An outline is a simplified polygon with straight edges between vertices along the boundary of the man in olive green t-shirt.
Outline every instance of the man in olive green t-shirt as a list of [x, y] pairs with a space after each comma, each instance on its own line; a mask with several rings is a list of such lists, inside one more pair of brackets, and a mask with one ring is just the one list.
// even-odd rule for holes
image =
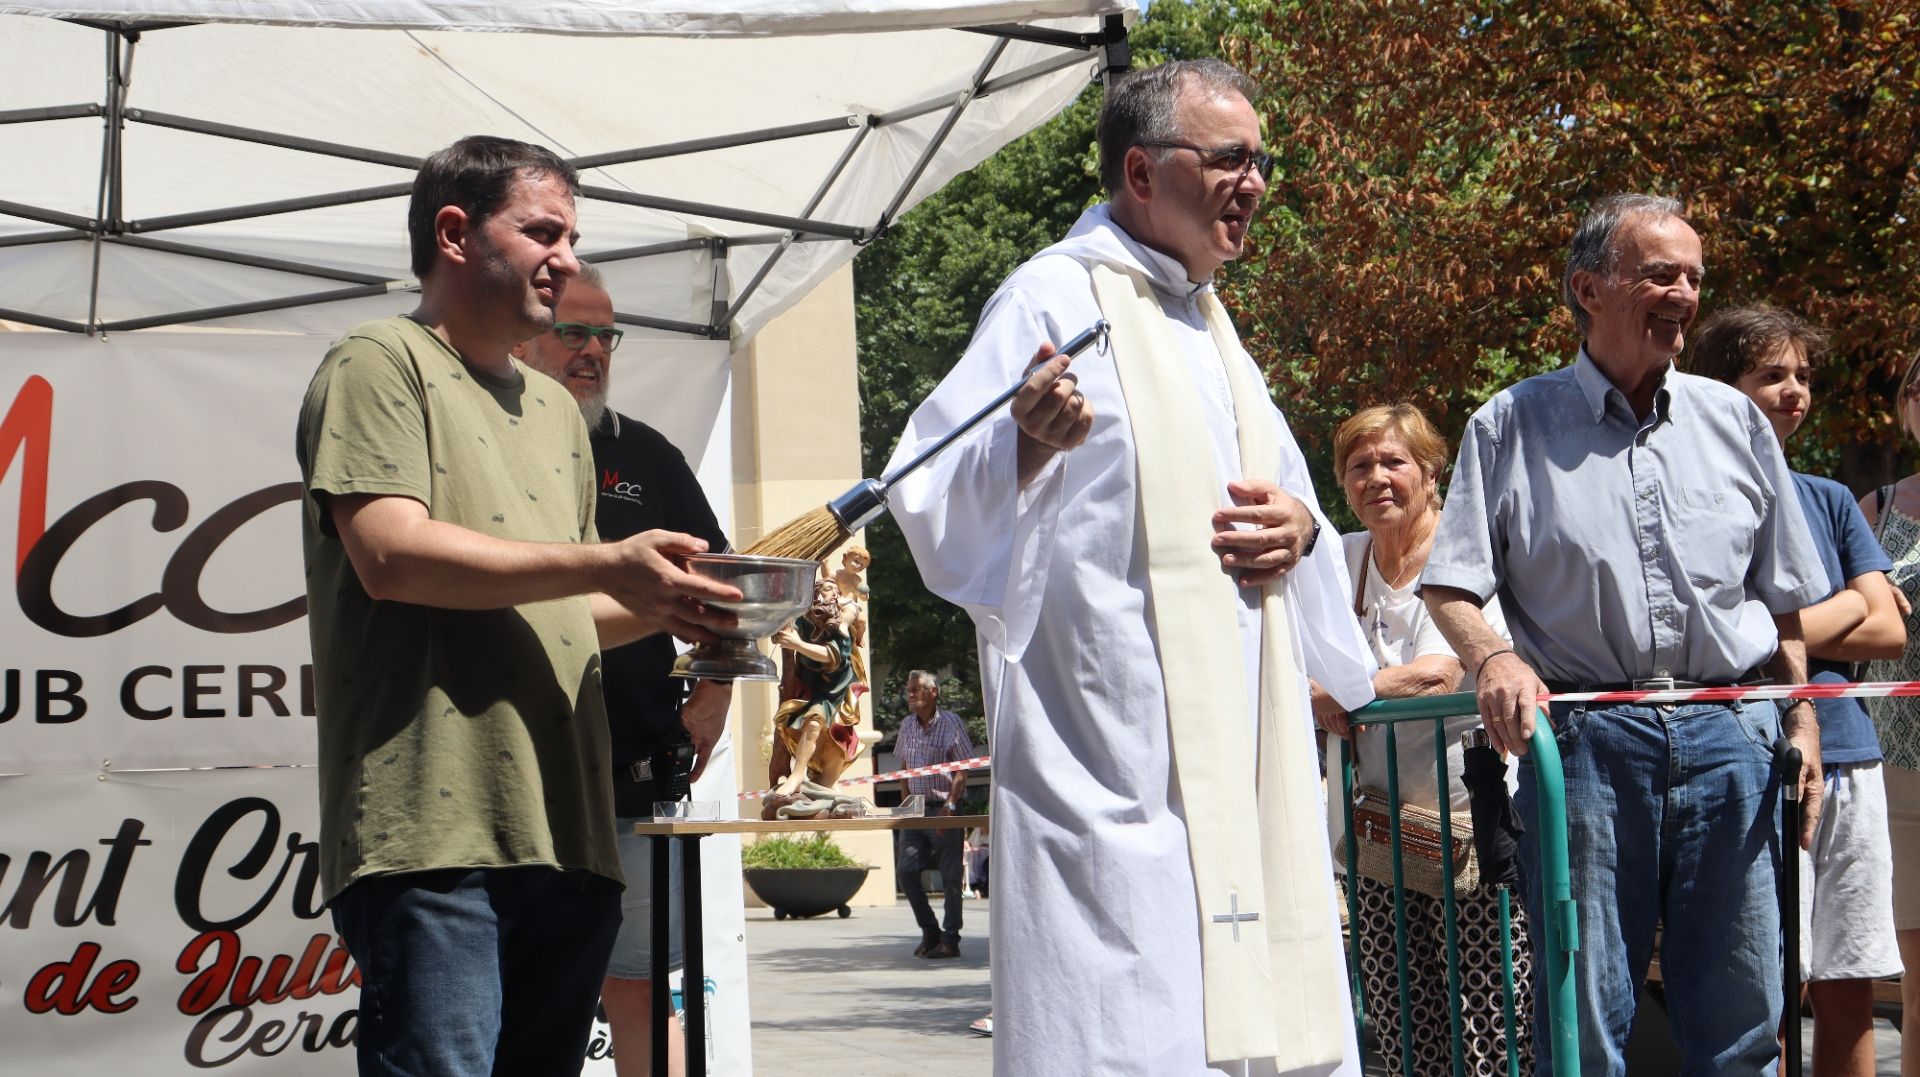
[[318, 709], [321, 879], [338, 927], [363, 976], [356, 1049], [362, 1074], [578, 1073], [595, 1003], [619, 917], [620, 866], [616, 852], [599, 650], [661, 631], [700, 641], [727, 617], [700, 602], [737, 598], [739, 592], [685, 572], [675, 559], [706, 547], [695, 537], [658, 530], [602, 545], [593, 530], [594, 466], [581, 416], [563, 386], [512, 361], [509, 349], [551, 326], [559, 297], [574, 274], [574, 170], [547, 150], [504, 139], [469, 137], [426, 160], [415, 183], [408, 222], [422, 302], [411, 315], [360, 325], [332, 347], [308, 387], [295, 444], [307, 492], [302, 522]]

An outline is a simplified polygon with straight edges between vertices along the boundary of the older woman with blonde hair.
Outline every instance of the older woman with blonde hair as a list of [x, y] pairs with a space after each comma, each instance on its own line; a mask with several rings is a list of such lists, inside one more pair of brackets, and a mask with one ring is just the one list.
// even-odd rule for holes
[[[1472, 690], [1471, 679], [1428, 615], [1416, 589], [1440, 520], [1439, 476], [1450, 454], [1445, 440], [1415, 405], [1402, 403], [1365, 408], [1344, 422], [1335, 433], [1334, 458], [1342, 490], [1365, 531], [1342, 536], [1354, 593], [1353, 610], [1381, 668], [1373, 684], [1378, 698], [1393, 698]], [[1465, 1073], [1506, 1074], [1499, 905], [1491, 887], [1478, 887], [1458, 899]], [[1452, 1058], [1443, 899], [1406, 891], [1415, 1074], [1449, 1072]], [[1399, 1072], [1401, 1061], [1393, 886], [1364, 876], [1350, 881], [1358, 897], [1359, 919], [1353, 926], [1359, 961], [1388, 1072]], [[1476, 713], [1448, 720], [1444, 737], [1450, 788], [1444, 804], [1436, 781], [1436, 745], [1428, 722], [1405, 727], [1396, 740], [1400, 802], [1440, 811], [1465, 812], [1460, 734], [1480, 724]], [[1352, 740], [1359, 786], [1387, 789], [1387, 726], [1355, 730], [1337, 703], [1316, 687], [1313, 696], [1316, 722], [1330, 734]], [[1531, 957], [1520, 912], [1515, 908], [1516, 1012], [1525, 1071], [1531, 1071]], [[1505, 634], [1496, 601], [1486, 604], [1490, 624]]]

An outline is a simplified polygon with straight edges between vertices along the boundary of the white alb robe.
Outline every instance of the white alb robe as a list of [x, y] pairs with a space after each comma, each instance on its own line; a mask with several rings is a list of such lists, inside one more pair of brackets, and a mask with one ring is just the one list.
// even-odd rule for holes
[[[1015, 425], [1004, 412], [895, 487], [889, 502], [929, 589], [967, 609], [976, 623], [994, 758], [995, 899], [992, 912], [996, 1074], [1096, 1073], [1181, 1077], [1205, 1074], [1198, 919], [1184, 813], [1174, 786], [1159, 658], [1150, 626], [1144, 554], [1137, 549], [1135, 450], [1111, 356], [1088, 351], [1071, 366], [1097, 417], [1087, 443], [1055, 457], [1024, 491], [1017, 490]], [[1232, 399], [1217, 350], [1180, 263], [1136, 243], [1112, 222], [1103, 205], [1085, 213], [1066, 238], [1017, 269], [990, 300], [968, 352], [909, 422], [891, 466], [905, 461], [1017, 379], [1041, 342], [1063, 343], [1101, 318], [1087, 267], [1102, 262], [1143, 272], [1152, 283], [1183, 354], [1167, 359], [1188, 364], [1208, 420], [1189, 442], [1152, 448], [1178, 454], [1212, 453], [1221, 506], [1231, 505], [1224, 477], [1242, 476]], [[1352, 591], [1338, 542], [1327, 528], [1316, 551], [1288, 576], [1288, 600], [1302, 669], [1350, 709], [1371, 701], [1374, 664], [1350, 610]], [[1257, 712], [1260, 629], [1259, 598], [1222, 573], [1217, 585], [1237, 593], [1249, 715]], [[1305, 462], [1280, 413], [1274, 412], [1284, 464], [1272, 480], [1319, 512]], [[1249, 722], [1247, 780], [1254, 780], [1255, 730]], [[1337, 918], [1329, 874], [1324, 915]], [[1343, 1072], [1359, 1073], [1351, 1048]], [[1344, 999], [1347, 986], [1324, 985]], [[1318, 783], [1309, 768], [1297, 780]]]

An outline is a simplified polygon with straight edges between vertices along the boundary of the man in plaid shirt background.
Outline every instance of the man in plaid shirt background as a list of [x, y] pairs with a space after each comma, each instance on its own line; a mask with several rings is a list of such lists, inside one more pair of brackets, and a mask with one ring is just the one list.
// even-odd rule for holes
[[[911, 830], [902, 832], [897, 864], [898, 879], [924, 936], [914, 956], [940, 960], [960, 957], [959, 934], [962, 925], [963, 881], [963, 832], [959, 829], [936, 831]], [[915, 669], [907, 677], [908, 718], [902, 723], [894, 749], [901, 768], [914, 768], [973, 758], [975, 749], [959, 716], [938, 706], [938, 682], [930, 672]], [[968, 778], [965, 770], [945, 774], [909, 777], [906, 786], [907, 795], [924, 794], [929, 816], [955, 813], [963, 796]], [[939, 868], [944, 898], [944, 921], [936, 921], [921, 876], [928, 866]]]

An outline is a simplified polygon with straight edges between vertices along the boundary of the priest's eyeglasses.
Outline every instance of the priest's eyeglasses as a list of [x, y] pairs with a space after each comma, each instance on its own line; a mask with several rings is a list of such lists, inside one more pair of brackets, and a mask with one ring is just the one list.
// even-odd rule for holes
[[1147, 147], [1184, 149], [1196, 153], [1203, 167], [1224, 169], [1235, 173], [1237, 180], [1243, 180], [1251, 171], [1257, 171], [1263, 182], [1270, 182], [1275, 163], [1273, 156], [1265, 152], [1252, 150], [1244, 146], [1204, 147], [1186, 143], [1157, 141], [1139, 143]]
[[595, 326], [582, 323], [556, 322], [551, 329], [563, 346], [570, 350], [577, 351], [583, 349], [591, 339], [599, 338], [605, 351], [611, 353], [616, 350], [623, 336], [623, 330], [610, 326]]

